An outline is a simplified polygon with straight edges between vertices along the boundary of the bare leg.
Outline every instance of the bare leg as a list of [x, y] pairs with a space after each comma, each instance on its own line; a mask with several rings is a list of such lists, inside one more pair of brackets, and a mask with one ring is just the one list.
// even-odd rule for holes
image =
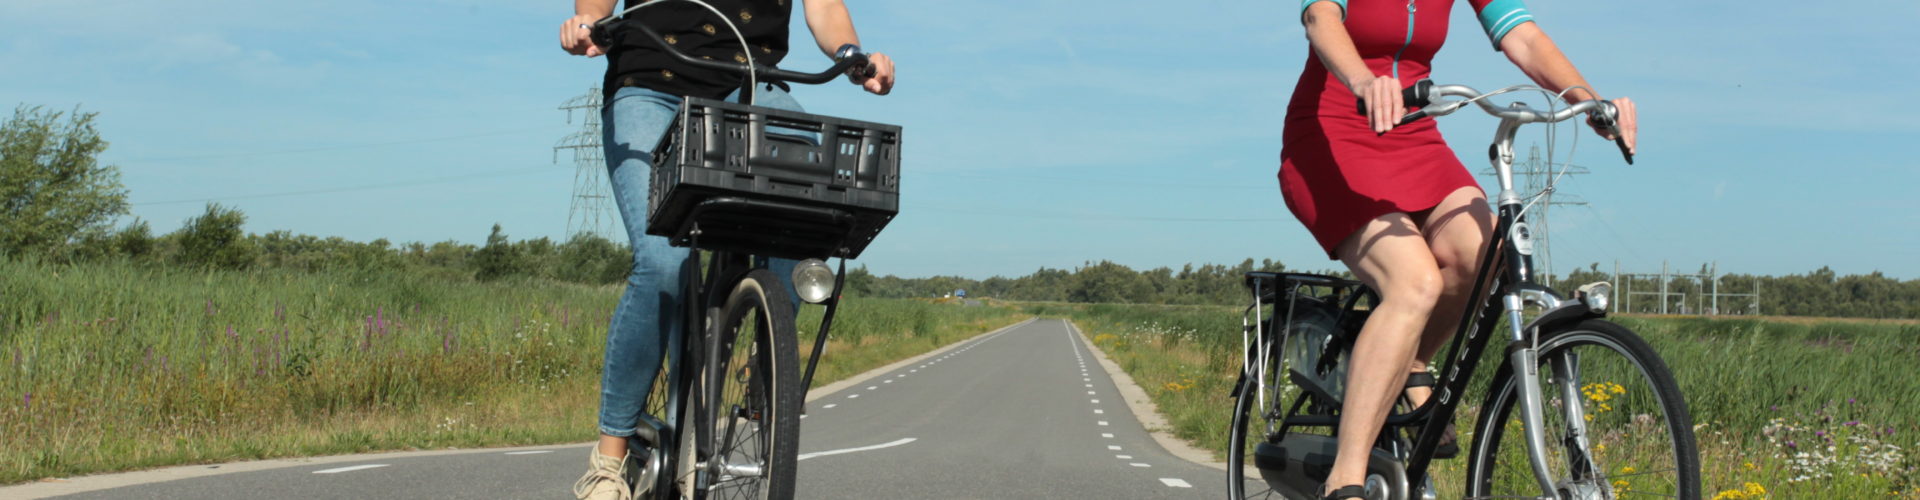
[[1418, 352], [1420, 336], [1443, 289], [1443, 280], [1427, 242], [1411, 217], [1404, 213], [1390, 213], [1373, 220], [1343, 243], [1336, 252], [1352, 272], [1381, 295], [1382, 302], [1375, 308], [1356, 339], [1350, 361], [1346, 393], [1340, 421], [1337, 458], [1326, 485], [1330, 488], [1363, 483], [1371, 448], [1409, 372], [1406, 368]]
[[[1433, 209], [1416, 217], [1420, 225], [1444, 282], [1444, 288], [1424, 330], [1419, 349], [1408, 371], [1424, 371], [1435, 355], [1455, 333], [1468, 305], [1473, 282], [1484, 254], [1485, 244], [1493, 224], [1493, 216], [1484, 196], [1477, 188], [1463, 187], [1452, 193]], [[1414, 406], [1423, 405], [1431, 393], [1430, 387], [1407, 388], [1408, 396]]]
[[618, 458], [624, 458], [628, 452], [627, 442], [627, 438], [611, 436], [602, 434], [596, 448], [599, 453], [604, 456]]

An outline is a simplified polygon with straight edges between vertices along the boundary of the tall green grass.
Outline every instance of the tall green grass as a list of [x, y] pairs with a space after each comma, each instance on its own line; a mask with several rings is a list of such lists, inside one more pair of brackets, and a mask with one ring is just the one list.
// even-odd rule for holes
[[[1920, 325], [1882, 322], [1623, 317], [1614, 319], [1646, 338], [1674, 371], [1696, 423], [1708, 498], [1760, 498], [1749, 493], [1762, 490], [1775, 498], [1920, 498], [1920, 395]], [[1217, 453], [1225, 453], [1232, 400], [1228, 396], [1239, 370], [1241, 312], [1240, 308], [1100, 305], [1028, 305], [1035, 314], [1070, 317], [1150, 394], [1169, 422], [1173, 434]], [[1473, 384], [1457, 422], [1468, 428], [1496, 359], [1481, 362], [1480, 383]], [[1463, 461], [1436, 461], [1436, 478], [1443, 496], [1458, 494]]]
[[[573, 442], [593, 439], [606, 325], [621, 289], [529, 280], [490, 283], [408, 274], [314, 274], [290, 271], [206, 272], [120, 263], [68, 266], [0, 261], [0, 483], [161, 465], [365, 451]], [[1012, 310], [899, 300], [853, 299], [842, 311], [816, 383], [824, 383], [1023, 318]], [[819, 307], [808, 307], [802, 323], [817, 321]]]

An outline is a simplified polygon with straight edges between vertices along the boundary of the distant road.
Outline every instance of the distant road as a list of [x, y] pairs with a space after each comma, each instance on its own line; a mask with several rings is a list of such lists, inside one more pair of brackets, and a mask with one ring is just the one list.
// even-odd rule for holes
[[[803, 422], [798, 497], [813, 499], [984, 499], [1037, 498], [1138, 499], [1224, 497], [1224, 472], [1177, 458], [1158, 445], [1121, 399], [1116, 384], [1094, 360], [1084, 341], [1059, 320], [1030, 322], [961, 344], [814, 399]], [[216, 471], [218, 466], [245, 471], [101, 489], [60, 497], [77, 499], [430, 498], [570, 498], [569, 485], [584, 469], [588, 444], [501, 450], [392, 454], [178, 468], [144, 473], [150, 480]], [[0, 498], [41, 495], [20, 487], [0, 488]], [[70, 487], [97, 485], [116, 476], [76, 478]]]

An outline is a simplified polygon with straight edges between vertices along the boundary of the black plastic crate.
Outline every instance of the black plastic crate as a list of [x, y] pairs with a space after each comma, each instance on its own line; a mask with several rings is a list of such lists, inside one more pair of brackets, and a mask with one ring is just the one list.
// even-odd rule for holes
[[656, 149], [648, 208], [648, 234], [669, 237], [675, 246], [690, 246], [696, 241], [702, 249], [791, 258], [857, 257], [899, 211], [900, 126], [890, 125], [751, 106], [702, 98], [685, 98], [674, 121]]

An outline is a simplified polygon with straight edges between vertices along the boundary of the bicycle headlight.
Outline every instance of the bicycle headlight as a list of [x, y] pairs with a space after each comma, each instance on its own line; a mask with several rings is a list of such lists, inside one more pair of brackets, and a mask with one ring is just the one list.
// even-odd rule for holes
[[1605, 314], [1610, 306], [1613, 289], [1609, 282], [1595, 282], [1581, 286], [1577, 290], [1580, 299], [1584, 301], [1592, 312], [1600, 314]]
[[819, 259], [806, 259], [797, 264], [792, 273], [792, 277], [796, 292], [803, 301], [818, 304], [830, 299], [835, 286], [836, 276], [833, 270]]

